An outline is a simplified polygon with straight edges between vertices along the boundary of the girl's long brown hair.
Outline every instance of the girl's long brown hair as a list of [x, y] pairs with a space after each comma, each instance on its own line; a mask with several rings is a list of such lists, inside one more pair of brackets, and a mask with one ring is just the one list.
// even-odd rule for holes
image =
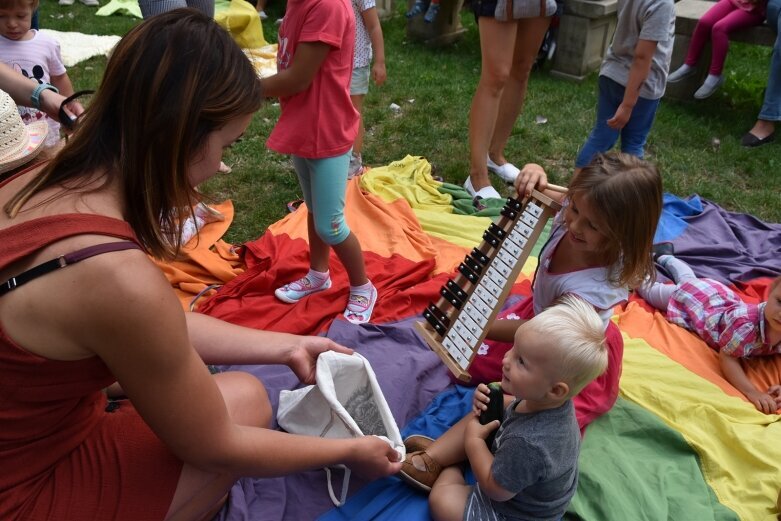
[[653, 239], [662, 209], [662, 181], [656, 166], [637, 157], [622, 153], [599, 154], [591, 164], [574, 177], [568, 188], [569, 198], [577, 195], [588, 199], [592, 206], [602, 217], [601, 230], [608, 236], [602, 254], [605, 263], [609, 265], [620, 263], [617, 270], [611, 274], [611, 282], [636, 288], [648, 277], [653, 281], [655, 272], [651, 254]]
[[[89, 107], [79, 120], [77, 129], [61, 152], [5, 205], [4, 210], [11, 217], [15, 216], [33, 195], [58, 185], [69, 190], [93, 191], [116, 181], [120, 194], [124, 217], [148, 252], [159, 258], [173, 258], [181, 248], [179, 226], [190, 214], [197, 195], [188, 178], [188, 166], [199, 157], [208, 135], [234, 119], [255, 112], [261, 105], [261, 86], [252, 65], [227, 33], [211, 19], [192, 9], [178, 9], [148, 19], [129, 31], [116, 46], [106, 68], [102, 82]], [[102, 176], [97, 183], [93, 180], [96, 172]]]

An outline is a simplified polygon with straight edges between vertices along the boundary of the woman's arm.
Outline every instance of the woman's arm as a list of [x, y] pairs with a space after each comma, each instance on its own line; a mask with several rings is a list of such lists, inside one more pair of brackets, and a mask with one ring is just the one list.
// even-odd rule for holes
[[292, 62], [288, 68], [280, 70], [277, 74], [261, 80], [262, 89], [264, 97], [282, 97], [291, 96], [307, 89], [311, 83], [331, 48], [328, 44], [321, 42], [300, 42], [293, 57]]
[[310, 384], [314, 383], [314, 375], [317, 356], [324, 351], [331, 350], [351, 355], [353, 351], [324, 337], [304, 336], [259, 330], [236, 325], [202, 314], [189, 312], [185, 314], [190, 342], [206, 364], [245, 365], [287, 364], [302, 382]]
[[[295, 436], [266, 429], [234, 424], [218, 386], [191, 344], [188, 321], [167, 281], [160, 271], [142, 255], [122, 255], [122, 263], [106, 258], [96, 259], [80, 277], [103, 281], [99, 288], [93, 287], [68, 303], [79, 312], [71, 312], [68, 336], [99, 356], [110, 369], [139, 413], [152, 429], [181, 460], [204, 470], [234, 475], [273, 476], [340, 463], [352, 465], [355, 471], [373, 477], [398, 471], [397, 454], [389, 445], [373, 436], [349, 440], [332, 440]], [[220, 338], [218, 333], [225, 333], [232, 346], [239, 349], [252, 335], [240, 328], [237, 341], [231, 328], [218, 328], [213, 337], [203, 335], [200, 328], [219, 325], [212, 318], [190, 316], [199, 342]], [[71, 268], [70, 278], [77, 277], [78, 266]], [[287, 357], [278, 352], [269, 358], [275, 360]]]

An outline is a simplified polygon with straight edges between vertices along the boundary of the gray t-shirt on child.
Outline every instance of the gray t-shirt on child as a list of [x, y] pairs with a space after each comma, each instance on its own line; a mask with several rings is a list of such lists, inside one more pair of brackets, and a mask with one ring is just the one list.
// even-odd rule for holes
[[600, 70], [600, 75], [604, 75], [622, 85], [627, 85], [635, 48], [639, 40], [657, 41], [657, 45], [648, 76], [640, 89], [640, 97], [653, 100], [661, 98], [664, 94], [671, 58], [674, 39], [675, 9], [673, 0], [618, 0], [617, 26], [612, 43], [608, 49]]
[[580, 434], [572, 401], [568, 400], [558, 408], [531, 413], [519, 413], [514, 410], [519, 401], [514, 401], [505, 412], [505, 419], [499, 429], [493, 447], [495, 458], [491, 469], [494, 480], [503, 488], [517, 495], [505, 502], [490, 501], [495, 511], [512, 519], [543, 521], [556, 521], [561, 518], [577, 488], [578, 460], [580, 445]]

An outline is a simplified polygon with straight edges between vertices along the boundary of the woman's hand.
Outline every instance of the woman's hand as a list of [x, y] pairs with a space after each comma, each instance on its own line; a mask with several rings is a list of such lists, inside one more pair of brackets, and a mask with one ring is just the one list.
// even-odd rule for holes
[[350, 469], [362, 476], [371, 480], [395, 474], [401, 470], [401, 461], [400, 454], [386, 442], [375, 436], [365, 436], [350, 441], [355, 443], [355, 448], [351, 451], [351, 455], [345, 463]]
[[531, 194], [532, 189], [536, 189], [541, 192], [547, 187], [547, 176], [542, 166], [534, 163], [529, 163], [524, 165], [519, 174], [515, 180], [514, 184], [518, 197], [522, 198]]
[[286, 363], [303, 384], [315, 384], [315, 379], [316, 361], [320, 353], [327, 351], [333, 351], [349, 355], [353, 354], [353, 350], [339, 344], [325, 337], [311, 336], [301, 336], [298, 345], [292, 349], [290, 356]]

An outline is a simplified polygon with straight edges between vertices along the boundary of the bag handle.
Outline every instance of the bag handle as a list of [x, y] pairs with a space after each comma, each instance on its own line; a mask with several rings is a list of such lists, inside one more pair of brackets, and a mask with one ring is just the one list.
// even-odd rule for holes
[[338, 465], [338, 467], [344, 469], [344, 474], [340, 499], [337, 499], [334, 492], [331, 479], [331, 470], [328, 466], [324, 468], [326, 473], [329, 496], [336, 507], [341, 507], [346, 501], [349, 485], [351, 470], [347, 467], [343, 465]]

